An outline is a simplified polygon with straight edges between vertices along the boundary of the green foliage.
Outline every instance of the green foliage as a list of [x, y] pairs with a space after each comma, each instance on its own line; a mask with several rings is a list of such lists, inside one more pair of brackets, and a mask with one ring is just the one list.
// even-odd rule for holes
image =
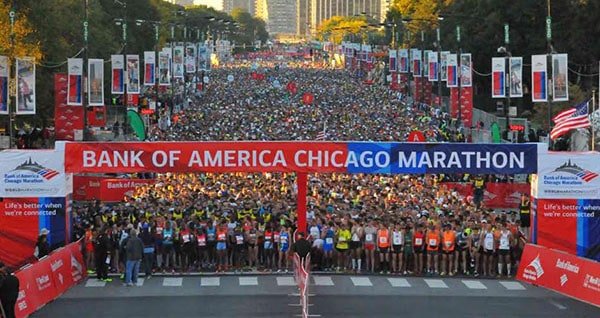
[[[53, 73], [66, 72], [67, 57], [83, 57], [82, 50], [85, 46], [83, 35], [83, 27], [86, 1], [88, 10], [88, 57], [109, 60], [111, 54], [122, 53], [122, 28], [115, 24], [115, 19], [125, 18], [127, 22], [127, 44], [124, 52], [132, 54], [141, 54], [155, 48], [155, 32], [153, 23], [160, 22], [159, 48], [170, 40], [170, 25], [176, 25], [175, 41], [183, 41], [183, 25], [187, 26], [189, 41], [196, 41], [199, 32], [201, 40], [205, 40], [210, 26], [210, 33], [214, 35], [218, 34], [237, 43], [251, 43], [254, 39], [264, 41], [268, 39], [264, 21], [253, 18], [247, 13], [237, 12], [233, 17], [205, 6], [197, 6], [184, 8], [162, 0], [75, 0], [0, 0], [0, 24], [3, 30], [7, 30], [9, 3], [14, 2], [17, 13], [16, 29], [17, 55], [35, 56], [38, 64], [36, 85], [38, 116], [22, 116], [17, 119], [39, 124], [53, 118], [54, 108]], [[4, 32], [0, 38], [0, 54], [8, 55], [8, 33]], [[239, 30], [232, 24], [219, 23], [218, 19], [241, 22]], [[208, 17], [214, 17], [215, 21], [209, 21]], [[136, 20], [144, 20], [144, 23], [136, 23]], [[108, 84], [110, 76], [104, 76]], [[125, 8], [119, 3], [126, 3]]]

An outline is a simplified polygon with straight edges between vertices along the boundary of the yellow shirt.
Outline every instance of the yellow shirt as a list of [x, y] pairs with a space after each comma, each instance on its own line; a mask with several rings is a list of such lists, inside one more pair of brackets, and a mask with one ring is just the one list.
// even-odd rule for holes
[[338, 241], [336, 247], [336, 248], [341, 249], [348, 249], [348, 242], [349, 242], [351, 238], [351, 234], [349, 230], [345, 229], [346, 230], [340, 230], [338, 233]]

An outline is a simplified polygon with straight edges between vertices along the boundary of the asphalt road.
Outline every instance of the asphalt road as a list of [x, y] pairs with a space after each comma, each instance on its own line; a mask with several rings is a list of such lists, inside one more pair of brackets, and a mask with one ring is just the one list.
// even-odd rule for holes
[[[383, 277], [321, 276], [313, 278], [309, 292], [315, 296], [310, 297], [310, 313], [326, 318], [339, 317], [416, 317], [420, 318], [431, 317], [457, 318], [476, 317], [578, 317], [600, 317], [600, 309], [559, 295], [540, 288], [512, 281], [454, 279], [393, 278]], [[70, 290], [57, 300], [44, 307], [31, 317], [71, 317], [108, 318], [221, 317], [242, 318], [294, 317], [300, 315], [300, 307], [294, 305], [299, 302], [298, 297], [293, 295], [296, 291], [291, 277], [261, 276], [231, 277], [203, 277], [166, 278], [156, 277], [141, 283], [136, 287], [123, 287], [118, 281], [105, 285], [96, 283], [93, 279]]]

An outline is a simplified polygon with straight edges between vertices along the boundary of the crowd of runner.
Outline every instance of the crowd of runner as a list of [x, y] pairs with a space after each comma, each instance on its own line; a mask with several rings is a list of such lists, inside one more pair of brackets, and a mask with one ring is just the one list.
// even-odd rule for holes
[[[512, 276], [524, 241], [521, 221], [518, 212], [502, 213], [484, 208], [483, 187], [492, 176], [454, 175], [451, 179], [474, 183], [475, 191], [472, 196], [461, 195], [441, 182], [449, 176], [436, 175], [407, 175], [315, 174], [310, 176], [308, 194], [308, 228], [296, 229], [296, 175], [288, 173], [236, 174], [181, 173], [155, 175], [156, 182], [138, 188], [120, 203], [110, 205], [99, 202], [74, 207], [74, 239], [85, 238], [86, 263], [91, 271], [109, 262], [111, 271], [124, 273], [125, 246], [130, 232], [135, 229], [144, 245], [143, 269], [148, 276], [156, 272], [177, 273], [195, 271], [289, 271], [294, 232], [304, 232], [312, 245], [312, 265], [314, 269], [326, 271], [402, 274]], [[245, 67], [223, 68], [211, 71], [210, 82], [198, 96], [173, 111], [164, 111], [151, 133], [150, 140], [206, 141], [214, 140], [313, 140], [323, 131], [326, 140], [403, 141], [413, 129], [424, 132], [428, 141], [465, 141], [442, 110], [411, 102], [399, 93], [382, 86], [366, 85], [346, 71], [307, 67], [302, 63], [271, 61]], [[314, 96], [313, 104], [305, 104], [300, 96], [308, 92]], [[521, 210], [528, 210], [527, 198], [523, 197]], [[297, 92], [287, 89], [290, 81], [297, 87]], [[99, 278], [107, 278], [102, 268]]]

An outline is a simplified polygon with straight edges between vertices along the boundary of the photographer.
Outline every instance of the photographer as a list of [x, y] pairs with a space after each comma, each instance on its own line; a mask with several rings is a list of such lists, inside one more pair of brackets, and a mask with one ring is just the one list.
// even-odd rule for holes
[[0, 262], [0, 300], [4, 312], [3, 317], [10, 318], [15, 318], [15, 305], [17, 301], [19, 292], [19, 281], [17, 277], [12, 274], [9, 268]]

